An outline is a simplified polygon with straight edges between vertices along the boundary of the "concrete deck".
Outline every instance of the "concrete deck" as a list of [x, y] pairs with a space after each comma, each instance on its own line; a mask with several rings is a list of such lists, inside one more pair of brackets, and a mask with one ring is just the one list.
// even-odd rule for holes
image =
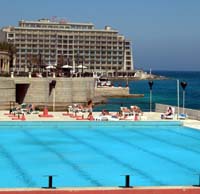
[[[25, 114], [26, 121], [76, 121], [76, 119], [68, 116], [63, 116], [63, 113], [65, 112], [50, 112], [48, 113], [53, 115], [53, 117], [46, 118], [44, 117], [39, 117], [38, 114]], [[164, 119], [164, 120], [160, 118], [160, 115], [162, 114], [155, 112], [144, 112], [143, 115], [140, 120], [143, 121], [178, 121], [176, 118], [172, 119], [167, 119], [169, 120]], [[197, 129], [200, 129], [200, 121], [188, 119], [184, 120], [180, 120], [183, 124], [185, 126]], [[4, 114], [9, 112], [7, 111], [0, 111], [0, 121], [13, 121], [12, 118], [13, 117], [7, 117], [9, 116]], [[83, 114], [84, 118], [87, 118], [88, 113], [78, 113], [77, 115], [82, 116]], [[93, 116], [96, 117], [100, 116], [100, 112], [93, 112]], [[42, 114], [42, 113], [43, 112], [39, 113]], [[85, 119], [84, 121], [86, 121]], [[20, 116], [21, 118], [21, 115]]]

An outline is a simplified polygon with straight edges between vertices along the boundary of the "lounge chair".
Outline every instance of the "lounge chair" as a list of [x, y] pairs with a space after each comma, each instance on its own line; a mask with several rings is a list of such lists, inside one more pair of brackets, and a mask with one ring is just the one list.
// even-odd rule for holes
[[183, 120], [188, 118], [188, 115], [183, 113], [182, 113], [178, 115], [178, 119], [182, 119]]
[[130, 113], [132, 115], [133, 114], [129, 108], [125, 107], [120, 107], [120, 111], [121, 111], [123, 117], [130, 116]]
[[22, 103], [20, 106], [22, 107], [20, 109], [22, 113], [27, 113], [28, 111], [28, 106], [30, 106], [26, 103]]
[[100, 115], [94, 118], [96, 119], [94, 120], [99, 121], [119, 121], [119, 118], [117, 116], [113, 115]]

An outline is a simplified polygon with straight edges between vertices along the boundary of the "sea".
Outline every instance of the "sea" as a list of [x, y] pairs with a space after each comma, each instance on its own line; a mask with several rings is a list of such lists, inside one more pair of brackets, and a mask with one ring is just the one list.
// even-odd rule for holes
[[[156, 110], [155, 109], [155, 103], [159, 103], [169, 105], [176, 106], [179, 104], [180, 107], [190, 108], [191, 109], [200, 110], [200, 71], [155, 71], [151, 74], [157, 75], [164, 76], [168, 78], [163, 80], [152, 80], [153, 82], [152, 90], [151, 94], [150, 93], [149, 80], [132, 80], [128, 82], [131, 94], [144, 94], [144, 97], [132, 98], [108, 98], [107, 103], [98, 105], [94, 107], [94, 111], [100, 111], [103, 109], [110, 111], [119, 111], [121, 106], [131, 107], [131, 105], [135, 105], [140, 107], [142, 111], [150, 111], [150, 95], [151, 95], [152, 99], [152, 111]], [[115, 81], [113, 86], [120, 86], [125, 87], [128, 81]], [[180, 82], [186, 82], [187, 84], [184, 92]]]

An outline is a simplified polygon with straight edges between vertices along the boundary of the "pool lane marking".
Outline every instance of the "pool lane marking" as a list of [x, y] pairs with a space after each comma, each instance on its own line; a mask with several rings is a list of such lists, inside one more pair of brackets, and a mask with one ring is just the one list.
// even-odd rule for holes
[[[92, 183], [95, 186], [104, 186], [97, 180], [96, 180], [92, 177], [86, 172], [81, 169], [77, 164], [73, 162], [68, 159], [67, 159], [60, 153], [56, 150], [52, 148], [46, 143], [42, 141], [34, 135], [32, 134], [27, 130], [23, 130], [24, 134], [26, 135], [34, 141], [38, 143], [38, 144], [46, 149], [50, 152], [57, 156], [61, 161], [70, 166], [77, 172], [85, 179]], [[56, 129], [55, 131], [57, 131]]]
[[141, 134], [139, 135], [145, 136], [156, 141], [172, 146], [176, 147], [180, 149], [186, 150], [187, 151], [192, 152], [199, 155], [200, 153], [200, 151], [194, 150], [193, 151], [190, 147], [174, 143], [175, 142], [170, 142], [165, 139], [153, 136], [149, 134], [142, 132], [138, 130], [136, 131], [137, 130], [128, 129], [128, 131], [130, 131], [132, 133]]
[[106, 131], [106, 133], [102, 131], [98, 130], [94, 130], [93, 132], [100, 134], [113, 139], [117, 141], [125, 144], [130, 146], [130, 147], [135, 149], [135, 148], [149, 154], [150, 155], [151, 155], [158, 158], [173, 164], [185, 170], [186, 168], [189, 172], [190, 173], [194, 173], [199, 172], [196, 169], [192, 168], [181, 163], [168, 157], [158, 154], [146, 148], [144, 148], [135, 144], [131, 142], [129, 142], [124, 139], [122, 139], [116, 136], [114, 136], [110, 134], [109, 135], [109, 131]]
[[139, 169], [133, 167], [130, 164], [123, 161], [122, 161], [116, 157], [112, 155], [107, 153], [99, 148], [91, 144], [86, 141], [75, 136], [69, 133], [70, 132], [63, 129], [60, 129], [56, 131], [60, 131], [61, 133], [69, 138], [69, 137], [72, 138], [81, 144], [84, 145], [93, 150], [97, 153], [114, 162], [117, 164], [122, 166], [133, 172], [131, 173], [136, 173], [144, 178], [145, 178], [156, 184], [161, 185], [165, 185], [165, 184], [158, 180], [157, 180], [150, 175], [143, 171]]
[[2, 145], [0, 145], [0, 153], [3, 157], [7, 159], [10, 164], [16, 171], [16, 172], [26, 185], [26, 186], [31, 187], [33, 187], [37, 185], [32, 179], [32, 178], [21, 166], [13, 156], [13, 154], [12, 154]]
[[[192, 135], [185, 134], [180, 132], [180, 130], [178, 131], [176, 131], [172, 129], [168, 129], [164, 131], [168, 131], [169, 133], [173, 133], [179, 135], [179, 136], [183, 136], [187, 138], [192, 138], [190, 139], [196, 140], [200, 142], [200, 138], [195, 137]], [[190, 129], [185, 129], [188, 130]], [[198, 135], [200, 135], [199, 133]]]

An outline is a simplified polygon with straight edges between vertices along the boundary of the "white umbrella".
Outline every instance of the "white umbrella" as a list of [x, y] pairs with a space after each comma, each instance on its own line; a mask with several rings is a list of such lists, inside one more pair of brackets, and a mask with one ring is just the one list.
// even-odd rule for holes
[[77, 68], [81, 69], [84, 68], [82, 69], [87, 69], [87, 67], [82, 65], [78, 65]]
[[72, 69], [72, 66], [68, 65], [63, 65], [62, 68], [67, 68]]
[[48, 69], [53, 69], [57, 68], [53, 65], [49, 65], [44, 68]]

